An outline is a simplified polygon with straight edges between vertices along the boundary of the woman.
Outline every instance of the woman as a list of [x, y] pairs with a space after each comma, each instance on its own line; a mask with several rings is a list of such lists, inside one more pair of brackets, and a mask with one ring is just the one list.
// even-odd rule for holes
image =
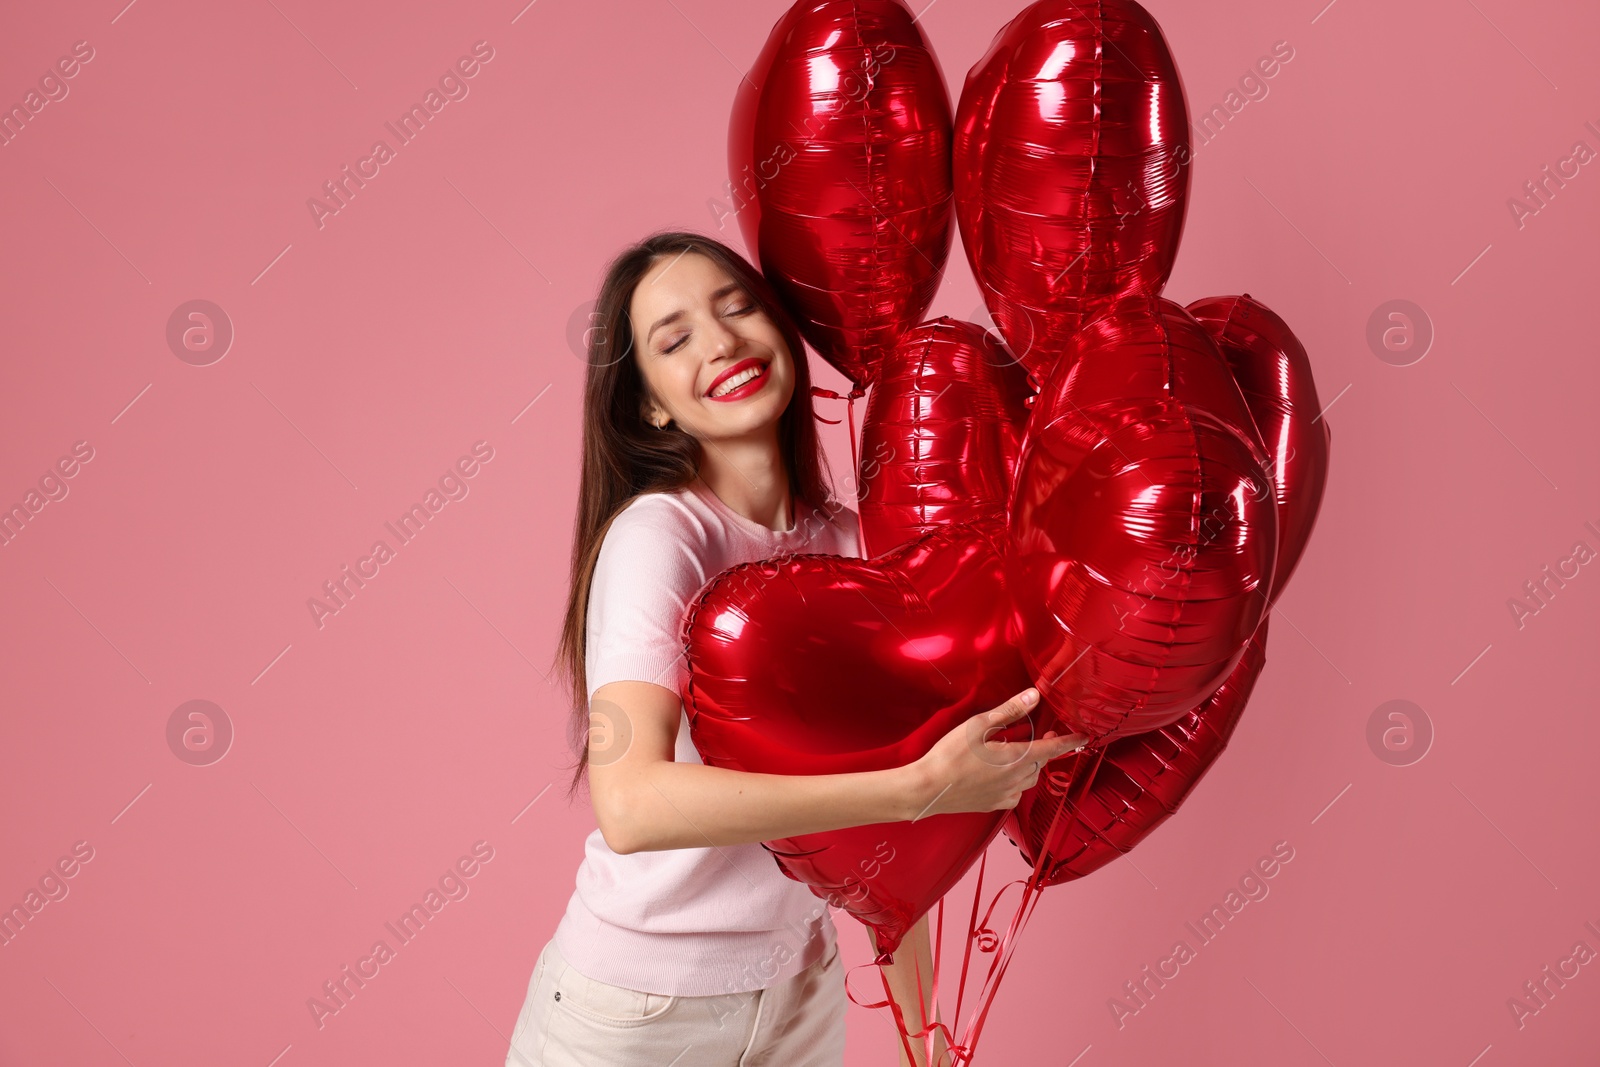
[[[733, 250], [703, 235], [663, 231], [620, 253], [604, 276], [589, 337], [582, 468], [568, 607], [557, 658], [574, 692], [573, 738], [587, 736], [568, 797], [587, 770], [596, 820], [566, 913], [538, 958], [506, 1062], [569, 1067], [655, 1063], [677, 1067], [821, 1067], [842, 1064], [846, 999], [836, 933], [827, 908], [806, 886], [785, 876], [759, 841], [950, 812], [1010, 809], [1037, 779], [1039, 765], [1082, 744], [1078, 736], [1008, 743], [986, 741], [987, 732], [1025, 715], [1037, 696], [1031, 689], [949, 733], [914, 764], [879, 771], [809, 776], [746, 773], [702, 764], [678, 696], [685, 669], [678, 627], [687, 601], [709, 579], [734, 564], [801, 551], [859, 557], [855, 511], [833, 500], [809, 402], [810, 380], [801, 337], [765, 279]], [[931, 959], [925, 915], [883, 971], [912, 1034], [925, 1027]], [[935, 1064], [949, 1062], [942, 1039], [934, 1044]], [[923, 1042], [913, 1041], [917, 1067], [925, 1065]]]

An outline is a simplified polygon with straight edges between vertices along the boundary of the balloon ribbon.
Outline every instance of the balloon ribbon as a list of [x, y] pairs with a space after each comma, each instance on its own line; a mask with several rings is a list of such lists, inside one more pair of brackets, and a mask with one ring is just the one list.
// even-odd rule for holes
[[[1044, 772], [1047, 794], [1059, 797], [1028, 880], [1009, 882], [998, 888], [979, 925], [978, 916], [988, 852], [981, 854], [958, 989], [955, 1016], [960, 1019], [973, 943], [978, 941], [981, 952], [996, 952], [978, 995], [978, 1005], [961, 1041], [938, 1019], [910, 1034], [901, 1007], [896, 1003], [880, 965], [879, 970], [885, 993], [885, 1001], [864, 1004], [851, 994], [846, 981], [846, 993], [851, 1001], [869, 1010], [890, 1006], [908, 1061], [915, 1063], [908, 1040], [923, 1037], [925, 1062], [931, 1062], [934, 1031], [944, 1034], [955, 1067], [973, 1062], [977, 1040], [1015, 949], [1016, 940], [1049, 883], [1044, 879], [1044, 863], [1059, 823], [1063, 837], [1070, 831], [1106, 751], [1103, 745], [1078, 752], [1070, 769]], [[995, 909], [1008, 887], [1023, 885], [1021, 900], [1004, 933], [997, 937], [990, 924]], [[937, 1014], [944, 898], [939, 899], [932, 945], [931, 1003]], [[870, 966], [893, 962], [893, 953], [878, 953]], [[917, 977], [919, 1001], [924, 1001], [920, 973]]]
[[[811, 386], [811, 396], [847, 400], [847, 416], [849, 423], [847, 428], [851, 449], [851, 469], [853, 477], [858, 477], [857, 438], [853, 415], [854, 401], [866, 392], [861, 386], [853, 384], [849, 395], [844, 395], [832, 390], [816, 386]], [[841, 420], [827, 419], [820, 415], [814, 415], [819, 420], [828, 424], [838, 424]]]

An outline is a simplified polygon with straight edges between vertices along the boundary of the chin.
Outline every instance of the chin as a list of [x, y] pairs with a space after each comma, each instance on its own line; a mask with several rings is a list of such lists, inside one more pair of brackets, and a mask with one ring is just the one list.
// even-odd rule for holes
[[742, 410], [731, 412], [713, 420], [720, 436], [733, 437], [744, 437], [764, 430], [769, 427], [775, 430], [788, 406], [787, 400], [780, 403], [764, 397], [760, 404], [743, 405]]
[[728, 419], [724, 425], [725, 435], [731, 437], [742, 437], [758, 433], [770, 428], [776, 431], [784, 411], [779, 409], [771, 412], [755, 412], [743, 413], [738, 419]]

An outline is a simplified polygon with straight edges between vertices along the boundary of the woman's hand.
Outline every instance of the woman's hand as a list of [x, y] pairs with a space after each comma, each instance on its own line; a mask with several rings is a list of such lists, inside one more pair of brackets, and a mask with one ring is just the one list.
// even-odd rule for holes
[[1053, 731], [1025, 741], [990, 740], [997, 731], [1027, 715], [1037, 703], [1038, 691], [1030, 687], [993, 710], [974, 715], [941, 738], [929, 751], [911, 765], [921, 782], [920, 796], [925, 806], [912, 820], [935, 814], [962, 812], [984, 812], [1016, 808], [1022, 793], [1034, 786], [1045, 763], [1085, 746], [1090, 738], [1077, 734], [1059, 736]]

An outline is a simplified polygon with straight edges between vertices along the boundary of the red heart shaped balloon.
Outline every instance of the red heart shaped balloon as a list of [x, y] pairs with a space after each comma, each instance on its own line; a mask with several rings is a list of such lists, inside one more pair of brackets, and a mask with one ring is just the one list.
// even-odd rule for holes
[[[1030, 684], [1017, 655], [1002, 583], [1001, 530], [993, 523], [943, 527], [871, 561], [826, 555], [801, 555], [741, 565], [713, 577], [690, 605], [682, 624], [689, 668], [683, 694], [693, 742], [706, 764], [757, 773], [816, 775], [885, 769], [911, 763], [967, 718], [998, 705]], [[873, 824], [764, 842], [786, 873], [875, 930], [880, 952], [892, 952], [908, 929], [963, 875], [998, 832], [1005, 812], [933, 814], [915, 821]]]
[[1282, 318], [1247, 294], [1207, 298], [1188, 304], [1187, 309], [1215, 339], [1251, 411], [1266, 450], [1279, 518], [1279, 544], [1268, 605], [1276, 602], [1299, 563], [1320, 509], [1326, 485], [1331, 446], [1331, 428], [1322, 414], [1309, 358], [1302, 344]]
[[1276, 557], [1277, 516], [1255, 425], [1225, 361], [1206, 332], [1181, 306], [1160, 298], [1126, 301], [1075, 334], [1030, 416], [1011, 506], [1006, 585], [1019, 615], [1024, 658], [1047, 706], [1070, 728], [1104, 741], [1165, 726], [1194, 709], [1228, 677], [1263, 616]]
[[1159, 293], [1173, 267], [1187, 207], [1189, 123], [1182, 82], [1160, 28], [1147, 11], [1131, 0], [1039, 0], [1010, 20], [968, 75], [957, 109], [953, 147], [956, 211], [964, 246], [989, 310], [1010, 348], [1042, 384], [1073, 331], [1121, 295]]
[[864, 555], [875, 555], [911, 540], [937, 526], [986, 519], [1003, 520], [1032, 393], [1027, 375], [992, 334], [971, 323], [942, 317], [909, 330], [885, 360], [869, 397], [862, 427], [858, 510]]
[[1196, 709], [1160, 729], [1115, 740], [1108, 746], [1087, 793], [1075, 810], [1062, 810], [1073, 769], [1068, 760], [1087, 758], [1082, 754], [1053, 763], [1010, 813], [1002, 828], [1032, 868], [1043, 850], [1046, 859], [1040, 866], [1040, 884], [1053, 885], [1085, 876], [1131, 850], [1175, 812], [1225, 749], [1265, 663], [1265, 648], [1270, 619], [1263, 619], [1235, 668], [1223, 685]]
[[923, 317], [942, 277], [951, 242], [950, 105], [941, 68], [916, 19], [901, 0], [812, 0], [795, 4], [780, 18], [737, 92], [729, 129], [730, 198], [747, 244], [814, 349], [862, 389], [874, 379], [878, 363], [901, 333]]

